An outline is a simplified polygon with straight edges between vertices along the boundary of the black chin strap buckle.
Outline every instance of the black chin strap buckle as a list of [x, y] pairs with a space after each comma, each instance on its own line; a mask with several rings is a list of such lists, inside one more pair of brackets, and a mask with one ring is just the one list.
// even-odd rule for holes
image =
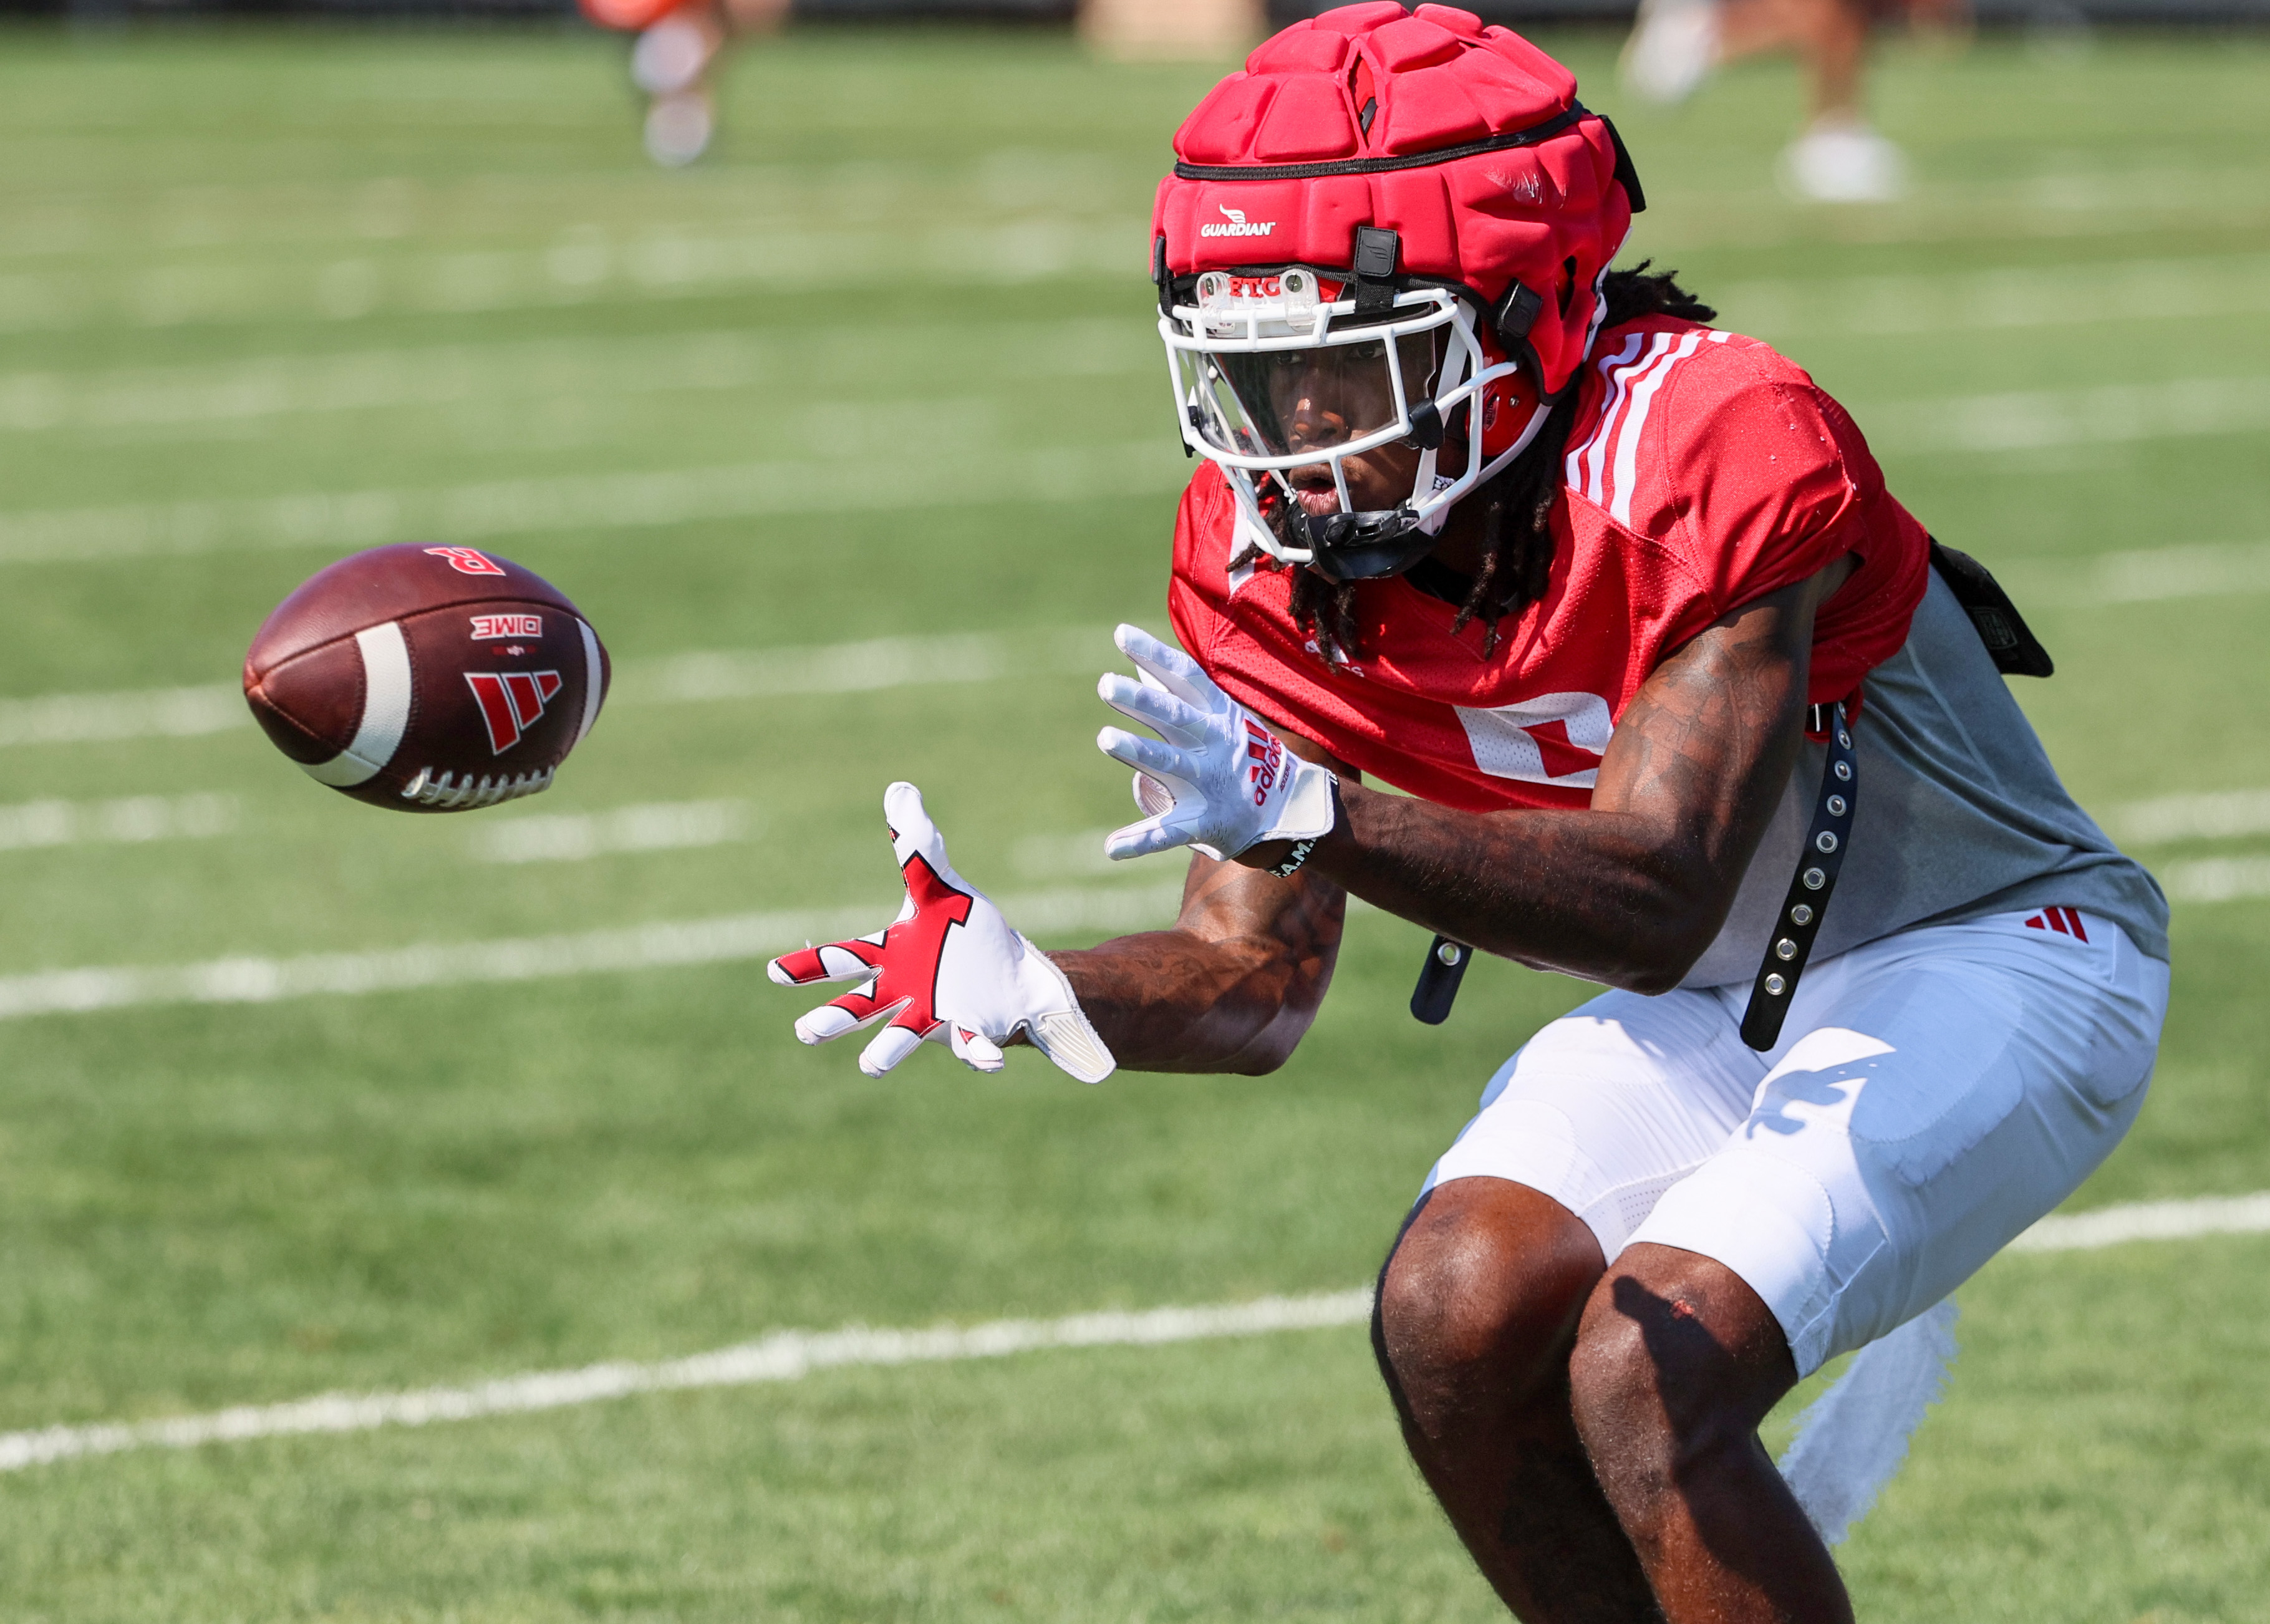
[[1814, 815], [1797, 866], [1756, 977], [1740, 1031], [1745, 1044], [1763, 1053], [1776, 1045], [1820, 929], [1849, 846], [1857, 801], [1857, 760], [1852, 739], [1853, 699], [1812, 708], [1811, 726], [1827, 735], [1827, 758]]
[[1355, 313], [1359, 317], [1380, 315], [1392, 308], [1395, 297], [1394, 277], [1399, 256], [1399, 235], [1392, 229], [1362, 226], [1355, 230], [1354, 269], [1356, 277]]
[[1288, 515], [1313, 555], [1307, 567], [1334, 584], [1398, 575], [1435, 545], [1435, 538], [1421, 530], [1414, 510], [1407, 504], [1392, 510], [1311, 515], [1294, 507]]
[[1493, 325], [1501, 343], [1510, 355], [1526, 339], [1545, 304], [1542, 295], [1517, 280], [1510, 283], [1491, 314]]

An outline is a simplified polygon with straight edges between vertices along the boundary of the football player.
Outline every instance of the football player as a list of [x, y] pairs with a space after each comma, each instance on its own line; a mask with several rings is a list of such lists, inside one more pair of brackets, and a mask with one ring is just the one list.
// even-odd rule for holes
[[1869, 125], [1864, 105], [1870, 35], [1878, 21], [1903, 19], [1944, 39], [1961, 38], [1970, 28], [1970, 0], [1643, 0], [1620, 62], [1624, 85], [1643, 100], [1667, 104], [1685, 100], [1717, 68], [1742, 59], [1786, 50], [1799, 56], [1807, 81], [1808, 122], [1783, 156], [1779, 171], [1785, 188], [1799, 197], [1828, 203], [1883, 202], [1898, 197], [1905, 189], [1906, 161], [1900, 149]]
[[1984, 570], [1937, 544], [1891, 494], [1855, 422], [1790, 360], [1725, 330], [1668, 275], [1609, 268], [1643, 198], [1629, 157], [1564, 69], [1517, 35], [1449, 8], [1364, 3], [1325, 12], [1267, 41], [1183, 124], [1154, 211], [1154, 268], [1178, 422], [1199, 463], [1180, 506], [1168, 602], [1176, 645], [1127, 626], [1117, 640], [1139, 677], [1105, 676], [1102, 698], [1146, 731], [1105, 728], [1102, 750], [1132, 770], [1140, 818], [1109, 838], [1115, 858], [1193, 849], [1175, 927], [1044, 956], [956, 873], [910, 785], [886, 797], [909, 900], [887, 931], [778, 960], [775, 981], [862, 983], [797, 1023], [806, 1042], [880, 1024], [861, 1062], [879, 1074], [930, 1038], [986, 1070], [1022, 1041], [1090, 1081], [1112, 1068], [1265, 1072], [1287, 1061], [1327, 992], [1349, 894], [1439, 933], [1438, 967], [1473, 948], [1601, 983], [1607, 990], [1536, 1034], [1487, 1082], [1478, 1113], [1428, 1175], [1380, 1276], [1373, 1340], [1411, 1452], [1485, 1575], [1524, 1620], [1845, 1620], [1851, 1610], [1823, 1540], [1758, 1442], [1760, 1420], [1804, 1376], [1926, 1312], [2097, 1167], [2135, 1119], [2150, 1076], [2170, 977], [2163, 898], [2067, 796], [2003, 679], [2048, 662]]
[[763, 33], [775, 29], [787, 16], [790, 0], [580, 0], [585, 19], [603, 28], [636, 34], [630, 58], [631, 82], [649, 100], [642, 130], [649, 158], [664, 167], [681, 167], [706, 153], [714, 134], [715, 115], [711, 80], [722, 50], [734, 33]]

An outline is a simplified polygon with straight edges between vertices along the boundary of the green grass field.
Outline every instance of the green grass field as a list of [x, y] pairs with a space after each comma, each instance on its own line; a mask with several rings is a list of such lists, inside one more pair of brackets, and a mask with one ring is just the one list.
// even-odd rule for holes
[[[878, 801], [893, 776], [923, 783], [966, 874], [999, 894], [1057, 888], [1140, 913], [1167, 872], [1102, 873], [1064, 838], [1121, 820], [1124, 779], [1092, 752], [1100, 630], [1123, 617], [1160, 627], [1176, 455], [1143, 277], [1147, 202], [1171, 130], [1217, 69], [1099, 65], [1045, 34], [793, 33], [736, 62], [716, 160], [683, 175], [645, 167], [615, 45], [576, 33], [0, 34], [0, 992], [35, 972], [387, 948], [892, 901]], [[1027, 1054], [990, 1081], [927, 1052], [881, 1083], [789, 1037], [801, 1002], [747, 962], [259, 1004], [166, 1005], [0, 1020], [0, 1433], [704, 1351], [783, 1327], [901, 1326], [1342, 1289], [1367, 1279], [1418, 1182], [1500, 1058], [1582, 989], [1486, 963], [1440, 1032], [1403, 1012], [1421, 933], [1373, 912], [1356, 918], [1332, 1001], [1299, 1057], [1268, 1079], [1120, 1078], [1082, 1090]], [[2270, 45], [2257, 38], [2106, 37], [2085, 50], [1991, 39], [1958, 59], [1889, 50], [1877, 106], [1918, 170], [1909, 202], [1836, 214], [1786, 204], [1771, 176], [1799, 101], [1785, 66], [1735, 73], [1675, 116], [1621, 105], [1606, 35], [1552, 38], [1633, 145], [1654, 204], [1632, 240], [1848, 400], [1911, 508], [2020, 589], [2063, 670], [2020, 693], [2077, 793], [2175, 878], [2176, 999], [2153, 1104], [2076, 1205], [2270, 1189], [2270, 902], [2246, 895], [2270, 816], [2125, 811], [2145, 800], [2270, 786]], [[24, 1620], [1487, 1620], [1496, 1610], [1406, 1464], [1357, 1331], [836, 1374], [450, 1426], [87, 1457], [0, 1474], [0, 1619]], [[1906, 1472], [1842, 1553], [1865, 1620], [2188, 1623], [2270, 1619], [2270, 1238], [2223, 1237], [2000, 1260], [1963, 1292], [1965, 1354]], [[496, 546], [574, 593], [617, 656], [618, 701], [548, 797], [468, 819], [390, 819], [307, 782], [242, 721], [174, 736], [33, 738], [43, 698], [226, 686], [264, 612], [305, 574], [354, 545], [419, 534]], [[868, 692], [694, 699], [681, 656], [982, 633], [999, 667]], [[523, 820], [605, 845], [619, 808], [688, 803], [672, 847], [502, 864]]]

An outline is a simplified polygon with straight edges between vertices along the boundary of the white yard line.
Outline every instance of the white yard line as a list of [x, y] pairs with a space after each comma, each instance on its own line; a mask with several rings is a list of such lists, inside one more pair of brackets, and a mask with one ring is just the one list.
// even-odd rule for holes
[[2127, 604], [2270, 590], [2270, 542], [2185, 544], [2156, 548], [2125, 550], [2094, 559], [2085, 587], [2100, 604]]
[[[1011, 865], [1027, 879], [1072, 879], [1110, 872], [1117, 864], [1104, 853], [1104, 841], [1111, 829], [1099, 827], [1076, 832], [1028, 835], [1017, 841], [1011, 851]], [[1361, 899], [1350, 897], [1350, 904], [1361, 905]]]
[[[220, 363], [170, 367], [0, 374], [0, 434], [91, 428], [117, 434], [283, 416], [439, 405], [475, 399], [551, 400], [561, 396], [745, 389], [767, 382], [794, 385], [810, 375], [864, 376], [916, 363], [926, 373], [953, 376], [957, 361], [995, 385], [1018, 380], [1123, 374], [1155, 364], [1154, 343], [1139, 324], [1093, 317], [1041, 322], [786, 329], [738, 328], [656, 336], [516, 340], [253, 357]], [[857, 411], [861, 403], [797, 403], [797, 412]]]
[[[2105, 822], [2118, 839], [2134, 846], [2149, 846], [2190, 841], [2233, 839], [2270, 833], [2270, 789], [2251, 789], [2162, 796], [2108, 808]], [[2171, 900], [2196, 903], [2215, 903], [2270, 897], [2270, 854], [2253, 854], [2185, 858], [2154, 864], [2153, 870]]]
[[2254, 856], [2185, 859], [2157, 867], [2155, 871], [2172, 900], [2200, 903], [2214, 903], [2270, 897], [2270, 856]]
[[471, 545], [502, 537], [593, 529], [651, 529], [701, 521], [916, 509], [935, 506], [1074, 501], [1170, 493], [1188, 482], [1188, 467], [1163, 436], [1123, 444], [894, 458], [849, 464], [811, 459], [656, 471], [507, 479], [441, 487], [381, 489], [0, 513], [0, 563], [79, 563], [109, 559], [263, 549], [351, 549], [432, 536]]
[[[1210, 1306], [1176, 1307], [909, 1330], [875, 1330], [856, 1325], [828, 1332], [784, 1331], [736, 1346], [682, 1359], [642, 1363], [622, 1361], [507, 1376], [471, 1384], [384, 1393], [323, 1395], [308, 1399], [144, 1421], [54, 1427], [0, 1435], [0, 1471], [14, 1471], [79, 1457], [312, 1434], [340, 1434], [548, 1411], [651, 1392], [791, 1382], [824, 1370], [964, 1361], [1065, 1348], [1149, 1346], [1361, 1324], [1370, 1314], [1371, 1291], [1358, 1289]], [[2032, 1253], [2096, 1249], [2133, 1241], [2270, 1231], [2270, 1191], [2236, 1198], [2139, 1204], [2044, 1219], [2013, 1242], [2010, 1250]]]
[[[895, 688], [1102, 670], [1117, 660], [1106, 627], [876, 639], [838, 644], [700, 652], [630, 662], [619, 668], [610, 701], [614, 706], [799, 695], [849, 694]], [[238, 687], [219, 683], [205, 686], [0, 699], [0, 745], [67, 745], [161, 737], [197, 737], [250, 726], [250, 716]]]
[[589, 860], [604, 855], [708, 848], [749, 839], [754, 825], [747, 802], [737, 798], [628, 805], [591, 813], [523, 813], [478, 824], [468, 842], [468, 849], [478, 860], [508, 864]]
[[153, 841], [218, 837], [235, 830], [240, 804], [234, 795], [207, 792], [172, 797], [137, 797], [97, 801], [48, 799], [0, 805], [0, 852], [87, 844], [141, 843]]
[[1892, 452], [2000, 453], [2177, 437], [2254, 433], [2270, 427], [2270, 376], [2178, 379], [2162, 383], [2010, 392], [1926, 401], [1896, 402], [1856, 407], [1853, 414], [1875, 448]]
[[[180, 244], [239, 252], [254, 261], [302, 246], [352, 251], [470, 228], [487, 237], [523, 228], [536, 249], [597, 241], [621, 245], [709, 232], [746, 233], [750, 221], [821, 223], [849, 208], [863, 221], [970, 217], [968, 203], [992, 199], [987, 212], [1043, 211], [1056, 218], [1093, 211], [1116, 184], [1146, 200], [1156, 174], [1145, 160], [1093, 152], [1016, 145], [921, 160], [725, 162], [705, 169], [701, 195], [661, 198], [643, 177], [619, 169], [380, 176], [343, 184], [332, 180], [239, 183], [222, 182], [89, 191], [65, 181], [52, 190], [26, 195], [0, 223], [0, 261], [78, 254], [130, 258]], [[636, 222], [612, 233], [588, 223], [560, 230], [560, 222], [588, 217]], [[500, 86], [484, 74], [476, 95], [494, 108]], [[653, 217], [657, 204], [680, 211], [675, 219]]]
[[[2188, 217], [2224, 226], [2259, 223], [2270, 211], [2270, 194], [2259, 167], [2207, 171], [2071, 172], [1979, 183], [1928, 182], [1865, 220], [1854, 219], [1849, 241], [1915, 244], [2124, 236], [2165, 241], [2168, 230]], [[1811, 239], [1804, 215], [1769, 188], [1694, 190], [1651, 200], [1651, 242], [1678, 242], [1683, 250], [1735, 244], [1751, 250]]]
[[95, 693], [55, 694], [0, 701], [0, 747], [33, 745], [79, 744], [159, 737], [193, 737], [229, 730], [250, 722], [241, 690], [227, 685]]
[[983, 682], [1020, 676], [1100, 671], [1123, 661], [1111, 643], [1111, 628], [1101, 626], [1014, 633], [978, 633], [878, 639], [841, 644], [686, 654], [627, 665], [619, 686], [621, 703], [742, 700], [771, 696], [840, 694], [948, 683]]
[[1061, 1348], [1153, 1346], [1361, 1324], [1369, 1314], [1370, 1291], [1361, 1289], [1296, 1297], [1272, 1297], [1239, 1304], [1085, 1314], [1050, 1320], [1013, 1320], [901, 1331], [848, 1327], [833, 1332], [783, 1331], [737, 1346], [679, 1360], [650, 1363], [615, 1362], [508, 1377], [468, 1386], [383, 1394], [336, 1395], [153, 1421], [50, 1428], [0, 1435], [0, 1472], [81, 1456], [283, 1435], [350, 1432], [550, 1410], [647, 1392], [789, 1382], [824, 1369], [959, 1361]]
[[[571, 933], [412, 945], [397, 949], [283, 957], [240, 956], [170, 965], [77, 968], [0, 976], [0, 1020], [183, 1004], [251, 1004], [322, 995], [352, 996], [440, 986], [513, 982], [768, 959], [811, 941], [839, 938], [879, 929], [896, 913], [898, 899], [866, 904], [728, 916]], [[1161, 927], [1172, 920], [1181, 902], [1180, 877], [1163, 883], [1056, 889], [997, 899], [1019, 928], [1033, 937]]]
[[1707, 293], [1724, 315], [1719, 324], [1773, 339], [1787, 335], [1915, 336], [1947, 332], [2205, 318], [2270, 312], [2270, 258], [2257, 255], [2133, 260], [2044, 267], [2016, 267], [1942, 275], [1914, 274], [1735, 283]]
[[2062, 606], [2103, 606], [2258, 594], [2270, 590], [2270, 541], [2227, 543], [2187, 543], [2061, 560], [2014, 561], [1999, 569], [2020, 601], [2021, 609], [2036, 603]]
[[127, 271], [112, 266], [0, 274], [0, 330], [60, 330], [127, 322], [156, 328], [208, 322], [291, 319], [346, 321], [396, 311], [457, 314], [612, 301], [686, 298], [798, 283], [821, 265], [836, 286], [954, 283], [1010, 285], [1075, 275], [1131, 280], [1146, 264], [1147, 219], [1134, 214], [1084, 219], [1050, 218], [966, 226], [897, 226], [877, 229], [648, 230], [631, 234], [575, 234], [545, 247], [399, 252], [379, 250], [306, 259], [273, 252], [252, 256], [187, 256]]
[[2107, 821], [2119, 839], [2137, 844], [2157, 844], [2189, 840], [2232, 838], [2270, 833], [2270, 789], [2243, 790], [2168, 795], [2119, 805], [2108, 809]]
[[2232, 1197], [2167, 1200], [2117, 1205], [2088, 1212], [2046, 1216], [2013, 1242], [2007, 1250], [2020, 1252], [2046, 1252], [2096, 1249], [2139, 1240], [2189, 1238], [2202, 1235], [2270, 1232], [2270, 1190]]

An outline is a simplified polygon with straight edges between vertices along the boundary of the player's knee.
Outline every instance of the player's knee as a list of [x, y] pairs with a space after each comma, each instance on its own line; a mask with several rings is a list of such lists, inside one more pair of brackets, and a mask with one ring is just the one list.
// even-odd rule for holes
[[1747, 1436], [1754, 1427], [1751, 1373], [1740, 1350], [1729, 1345], [1710, 1312], [1709, 1294], [1678, 1279], [1644, 1279], [1621, 1267], [1610, 1271], [1592, 1294], [1583, 1317], [1569, 1365], [1572, 1410], [1580, 1435], [1595, 1463], [1613, 1459], [1632, 1479], [1675, 1473], [1680, 1465]]
[[1382, 1274], [1374, 1324], [1374, 1352], [1406, 1425], [1429, 1439], [1443, 1439], [1468, 1420], [1483, 1420], [1558, 1386], [1570, 1338], [1599, 1269], [1596, 1247], [1589, 1257], [1510, 1216], [1499, 1196], [1512, 1186], [1473, 1190], [1499, 1182], [1476, 1179], [1439, 1188], [1400, 1240]]

